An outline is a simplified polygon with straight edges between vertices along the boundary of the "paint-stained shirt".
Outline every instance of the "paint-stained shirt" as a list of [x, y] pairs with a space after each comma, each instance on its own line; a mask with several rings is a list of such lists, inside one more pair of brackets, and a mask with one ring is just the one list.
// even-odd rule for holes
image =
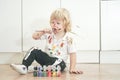
[[54, 57], [60, 58], [64, 60], [66, 63], [68, 56], [68, 54], [72, 53], [76, 53], [75, 41], [73, 37], [71, 36], [69, 32], [67, 32], [64, 36], [64, 37], [58, 40], [56, 38], [54, 34], [53, 33], [51, 34], [45, 34], [41, 36], [41, 39], [46, 39], [46, 42], [45, 51], [49, 56]]

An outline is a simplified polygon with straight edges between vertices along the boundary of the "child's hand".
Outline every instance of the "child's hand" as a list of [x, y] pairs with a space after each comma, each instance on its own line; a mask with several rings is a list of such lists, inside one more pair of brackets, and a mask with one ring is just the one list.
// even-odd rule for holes
[[83, 71], [78, 70], [74, 69], [70, 69], [69, 73], [70, 72], [72, 74], [83, 74]]
[[40, 36], [39, 32], [35, 32], [34, 34], [33, 32], [32, 38], [36, 40], [40, 38]]
[[40, 39], [41, 36], [46, 33], [51, 34], [52, 32], [52, 30], [48, 28], [41, 30], [36, 30], [34, 34], [33, 32], [32, 38], [33, 36], [33, 39], [38, 40], [36, 39]]

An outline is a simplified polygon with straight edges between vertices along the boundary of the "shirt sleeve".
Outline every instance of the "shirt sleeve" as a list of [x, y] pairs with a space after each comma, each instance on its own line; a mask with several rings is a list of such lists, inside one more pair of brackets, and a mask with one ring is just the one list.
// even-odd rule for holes
[[68, 51], [69, 55], [71, 53], [76, 53], [77, 51], [76, 47], [76, 43], [74, 39], [75, 38], [69, 37], [67, 41], [68, 45]]

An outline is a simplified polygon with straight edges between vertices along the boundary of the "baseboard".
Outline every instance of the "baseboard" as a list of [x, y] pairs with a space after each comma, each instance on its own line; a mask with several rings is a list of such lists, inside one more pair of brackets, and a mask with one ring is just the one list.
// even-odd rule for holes
[[101, 57], [100, 62], [102, 64], [106, 63], [115, 64], [120, 64], [120, 51], [101, 51], [100, 54], [100, 59]]
[[[78, 51], [76, 55], [77, 55], [77, 63], [99, 63], [104, 64], [105, 63], [116, 64], [120, 64], [120, 51], [101, 51], [99, 55], [99, 51]], [[0, 53], [0, 64], [6, 64], [17, 63], [21, 63], [25, 53], [21, 52], [19, 53], [12, 53], [8, 52], [10, 53]], [[69, 63], [69, 58], [67, 62]]]
[[[77, 63], [99, 63], [99, 55], [98, 51], [78, 51], [77, 55], [76, 53], [77, 57]], [[0, 64], [5, 64], [18, 63], [18, 64], [21, 63], [25, 53], [21, 53], [23, 52], [19, 53], [0, 53]], [[68, 58], [68, 62], [69, 64], [69, 60]]]
[[[77, 63], [99, 63], [99, 51], [78, 51], [76, 55], [77, 57]], [[68, 62], [69, 64], [69, 60], [68, 58]]]

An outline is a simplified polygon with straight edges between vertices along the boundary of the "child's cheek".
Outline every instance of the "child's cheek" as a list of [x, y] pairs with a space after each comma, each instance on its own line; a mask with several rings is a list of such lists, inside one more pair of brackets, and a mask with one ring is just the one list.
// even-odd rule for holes
[[62, 27], [63, 26], [58, 26], [58, 30], [59, 28], [61, 31]]

